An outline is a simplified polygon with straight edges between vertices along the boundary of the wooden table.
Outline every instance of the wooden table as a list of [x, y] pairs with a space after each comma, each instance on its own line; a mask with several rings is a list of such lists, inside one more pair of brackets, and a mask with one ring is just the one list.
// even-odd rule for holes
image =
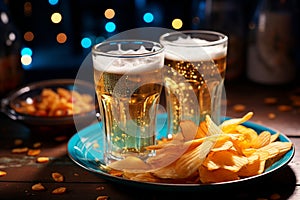
[[[300, 86], [295, 85], [283, 86], [264, 86], [258, 85], [248, 82], [226, 83], [226, 92], [228, 101], [227, 112], [227, 116], [235, 117], [239, 117], [249, 111], [253, 111], [255, 113], [252, 121], [262, 124], [271, 128], [276, 129], [287, 135], [292, 141], [297, 149], [294, 157], [288, 165], [269, 175], [250, 182], [243, 182], [237, 185], [212, 188], [206, 191], [201, 190], [197, 191], [183, 191], [173, 190], [169, 191], [127, 186], [108, 181], [102, 177], [86, 170], [74, 163], [67, 155], [67, 143], [72, 133], [63, 132], [50, 134], [40, 133], [34, 134], [26, 127], [9, 119], [4, 115], [0, 113], [0, 170], [7, 172], [5, 176], [0, 177], [0, 199], [87, 199], [95, 200], [100, 196], [107, 196], [111, 199], [214, 199], [287, 199], [300, 200], [300, 106], [293, 106], [291, 110], [281, 111], [277, 110], [279, 105], [291, 105], [290, 94]], [[22, 146], [31, 148], [35, 145], [42, 145], [37, 147], [42, 150], [39, 155], [49, 157], [50, 161], [46, 163], [36, 163], [36, 156], [29, 156], [25, 153], [13, 154], [12, 149], [16, 147], [16, 142], [23, 142]], [[60, 172], [65, 178], [63, 182], [55, 182], [51, 176], [52, 172]], [[263, 102], [266, 97], [274, 97], [278, 99], [278, 103], [274, 105], [268, 105]], [[46, 190], [42, 191], [35, 191], [30, 188], [37, 183], [41, 183], [45, 186]], [[66, 187], [67, 191], [62, 194], [52, 194], [52, 190], [59, 187]], [[241, 111], [234, 110], [236, 104], [241, 104], [245, 106], [245, 110]], [[271, 116], [276, 118], [270, 119], [270, 113], [274, 113]]]

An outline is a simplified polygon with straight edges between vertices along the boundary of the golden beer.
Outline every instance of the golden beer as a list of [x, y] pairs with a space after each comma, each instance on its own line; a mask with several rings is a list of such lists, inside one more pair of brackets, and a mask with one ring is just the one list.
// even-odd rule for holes
[[[165, 58], [165, 67], [164, 71], [165, 83], [165, 88], [168, 116], [168, 131], [170, 135], [175, 134], [180, 131], [179, 123], [183, 120], [193, 120], [197, 125], [204, 120], [206, 115], [210, 115], [215, 122], [219, 123], [221, 112], [221, 103], [223, 84], [226, 68], [227, 39], [218, 36], [214, 38], [210, 35], [219, 34], [214, 32], [210, 32], [192, 31], [186, 31], [182, 32], [177, 32], [166, 34], [161, 37], [161, 43], [166, 47]], [[214, 42], [219, 40], [224, 40], [220, 42]]]
[[[203, 121], [206, 115], [211, 115], [212, 99], [211, 95], [210, 86], [222, 84], [218, 82], [218, 78], [219, 74], [223, 79], [225, 75], [226, 63], [226, 57], [222, 57], [214, 60], [215, 66], [211, 67], [211, 61], [200, 61], [192, 62], [172, 60], [166, 58], [165, 63], [167, 67], [165, 70], [166, 84], [169, 87], [166, 91], [166, 96], [168, 109], [174, 116], [170, 117], [173, 124], [171, 128], [173, 133], [177, 133], [179, 131], [179, 124], [181, 120]], [[182, 82], [171, 80], [167, 77], [171, 77], [182, 76], [188, 84], [182, 84]], [[192, 91], [197, 99], [197, 101], [191, 100], [190, 95]], [[205, 69], [205, 73], [200, 73], [199, 67], [201, 67], [203, 72]], [[198, 120], [195, 120], [195, 115], [199, 116]], [[182, 106], [180, 102], [184, 102]], [[185, 118], [181, 117], [185, 115]]]
[[[155, 144], [156, 118], [157, 110], [163, 83], [162, 71], [163, 67], [163, 56], [162, 52], [155, 53], [137, 56], [137, 52], [132, 56], [123, 52], [123, 54], [109, 62], [107, 67], [103, 67], [97, 66], [97, 62], [94, 59], [94, 77], [96, 93], [97, 94], [104, 131], [106, 135], [106, 163], [110, 163], [113, 161], [123, 159], [130, 155], [136, 156], [140, 158], [145, 159], [153, 153], [144, 147]], [[102, 62], [104, 59], [98, 56], [98, 59]]]

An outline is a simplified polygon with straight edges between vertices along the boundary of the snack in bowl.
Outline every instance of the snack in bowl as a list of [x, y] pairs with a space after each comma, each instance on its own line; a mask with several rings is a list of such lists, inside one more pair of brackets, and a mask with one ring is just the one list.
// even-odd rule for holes
[[28, 127], [31, 132], [38, 133], [45, 133], [45, 132], [53, 134], [60, 133], [73, 133], [78, 129], [80, 129], [92, 123], [97, 120], [96, 115], [96, 106], [94, 97], [95, 95], [94, 85], [91, 83], [86, 81], [74, 79], [52, 79], [50, 80], [46, 80], [25, 85], [13, 91], [1, 100], [1, 111], [13, 120], [20, 122]]
[[279, 133], [272, 134], [268, 131], [257, 132], [253, 129], [242, 124], [252, 118], [253, 113], [249, 112], [241, 118], [235, 118], [226, 120], [218, 126], [207, 116], [205, 122], [202, 122], [199, 127], [191, 125], [192, 121], [182, 121], [180, 125], [181, 127], [181, 132], [174, 134], [172, 139], [166, 139], [159, 141], [156, 145], [148, 146], [147, 148], [156, 151], [156, 155], [144, 161], [136, 157], [128, 157], [123, 160], [114, 162], [109, 165], [111, 174], [121, 176], [127, 179], [144, 182], [171, 183], [203, 183], [201, 184], [224, 182], [237, 180], [261, 174], [271, 165], [279, 159], [292, 148], [292, 142], [283, 142], [278, 140]]
[[17, 112], [30, 115], [41, 116], [64, 116], [69, 115], [78, 114], [91, 111], [94, 107], [92, 102], [93, 102], [91, 95], [87, 94], [80, 94], [79, 92], [59, 87], [55, 90], [50, 88], [44, 88], [41, 93], [41, 94], [36, 96], [32, 98], [30, 97], [22, 101], [18, 104], [13, 107]]

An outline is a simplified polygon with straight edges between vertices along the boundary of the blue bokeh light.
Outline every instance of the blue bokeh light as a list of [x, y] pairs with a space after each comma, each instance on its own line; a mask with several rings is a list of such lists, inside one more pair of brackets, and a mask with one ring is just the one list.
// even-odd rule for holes
[[108, 32], [110, 32], [110, 33], [115, 31], [116, 30], [116, 26], [114, 22], [107, 22], [105, 26], [105, 30]]
[[151, 23], [154, 19], [154, 17], [152, 13], [147, 12], [147, 13], [144, 14], [143, 19], [146, 23]]
[[21, 49], [21, 56], [28, 55], [28, 56], [32, 56], [32, 51], [29, 47], [25, 47]]
[[48, 1], [50, 5], [54, 5], [58, 4], [58, 1], [60, 0], [48, 0]]
[[92, 43], [91, 39], [87, 37], [84, 37], [81, 41], [81, 45], [83, 48], [87, 48], [91, 47]]

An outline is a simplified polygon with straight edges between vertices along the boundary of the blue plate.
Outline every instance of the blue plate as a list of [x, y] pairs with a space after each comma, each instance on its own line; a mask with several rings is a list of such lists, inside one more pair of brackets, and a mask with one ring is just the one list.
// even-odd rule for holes
[[[265, 176], [281, 168], [289, 163], [293, 157], [295, 152], [294, 146], [279, 160], [274, 163], [265, 170], [262, 174], [245, 178], [239, 180], [231, 181], [209, 184], [181, 184], [159, 183], [155, 183], [141, 182], [129, 180], [121, 177], [114, 176], [110, 174], [106, 171], [106, 167], [103, 161], [103, 150], [102, 146], [103, 142], [102, 123], [100, 122], [89, 126], [72, 136], [68, 143], [68, 147], [67, 147], [69, 156], [75, 163], [89, 171], [99, 174], [102, 178], [119, 183], [124, 184], [146, 188], [157, 189], [164, 189], [168, 190], [176, 188], [180, 190], [195, 190], [210, 189], [226, 185], [226, 186], [257, 179], [260, 177]], [[166, 122], [167, 114], [159, 114], [157, 120], [158, 138], [163, 137], [166, 132]], [[242, 124], [257, 131], [258, 133], [266, 130], [272, 132], [270, 133], [275, 135], [276, 131], [258, 124], [249, 121]], [[290, 139], [283, 134], [280, 134], [278, 140], [285, 142], [291, 142]]]

